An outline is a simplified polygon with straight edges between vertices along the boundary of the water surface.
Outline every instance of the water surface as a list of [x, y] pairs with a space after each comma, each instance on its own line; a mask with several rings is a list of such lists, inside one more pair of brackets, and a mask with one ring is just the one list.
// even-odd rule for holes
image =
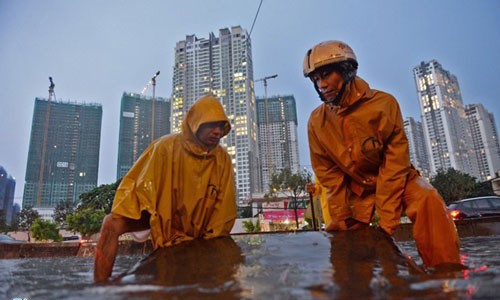
[[[317, 253], [317, 260], [303, 259], [316, 255], [315, 248], [320, 249], [315, 242], [302, 245], [284, 245], [279, 239], [259, 236], [245, 240], [245, 245], [239, 242], [244, 263], [236, 263], [234, 274], [227, 278], [222, 278], [216, 287], [193, 283], [181, 285], [166, 286], [135, 277], [123, 279], [119, 284], [95, 285], [92, 280], [93, 264], [93, 257], [11, 259], [0, 260], [0, 299], [26, 298], [31, 299], [157, 299], [161, 298], [176, 299], [188, 298], [201, 299], [325, 299], [350, 297], [355, 300], [359, 297], [370, 299], [495, 299], [498, 293], [495, 289], [500, 286], [500, 236], [461, 238], [461, 253], [464, 264], [468, 266], [469, 270], [452, 274], [438, 275], [415, 275], [397, 271], [401, 282], [389, 282], [381, 266], [375, 266], [369, 270], [371, 278], [367, 285], [374, 291], [365, 294], [354, 287], [365, 284], [349, 279], [349, 283], [342, 283], [343, 273], [330, 259], [330, 253]], [[115, 264], [114, 275], [127, 271], [144, 256], [118, 256]], [[417, 262], [421, 263], [412, 241], [399, 243]], [[299, 259], [283, 260], [288, 258], [280, 255], [285, 250]], [[282, 249], [285, 246], [294, 249]]]

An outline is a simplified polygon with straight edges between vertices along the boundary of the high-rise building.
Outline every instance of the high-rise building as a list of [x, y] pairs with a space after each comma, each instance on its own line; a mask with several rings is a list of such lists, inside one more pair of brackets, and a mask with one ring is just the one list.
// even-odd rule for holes
[[470, 175], [479, 178], [479, 170], [473, 146], [470, 130], [465, 113], [461, 94], [457, 78], [434, 60], [420, 64], [413, 69], [414, 76], [422, 118], [423, 127], [430, 161], [430, 169], [433, 174], [438, 170], [452, 168]]
[[411, 117], [404, 118], [404, 129], [408, 140], [410, 157], [411, 162], [416, 169], [420, 172], [423, 177], [430, 179], [430, 172], [429, 161], [427, 153], [427, 149], [423, 130], [422, 123], [418, 121]]
[[259, 130], [258, 134], [259, 146], [259, 156], [261, 160], [262, 170], [263, 191], [267, 193], [271, 176], [280, 172], [284, 169], [288, 169], [295, 173], [300, 171], [298, 146], [297, 119], [296, 103], [293, 95], [277, 96], [266, 99], [257, 98], [257, 121]]
[[15, 184], [16, 184], [15, 180], [12, 176], [8, 174], [4, 167], [0, 166], [0, 223], [4, 222], [7, 225], [11, 225], [13, 220], [14, 210], [14, 202]]
[[173, 80], [172, 105], [172, 132], [179, 132], [187, 112], [194, 102], [203, 95], [212, 94], [220, 100], [231, 123], [232, 130], [221, 142], [232, 158], [235, 173], [238, 203], [249, 197], [252, 192], [259, 192], [261, 188], [261, 176], [258, 152], [256, 110], [253, 80], [253, 68], [251, 48], [251, 41], [247, 32], [239, 26], [235, 26], [230, 29], [220, 29], [217, 37], [211, 32], [208, 38], [198, 38], [194, 35], [188, 35], [185, 40], [177, 42], [175, 50], [175, 58]]
[[23, 200], [23, 207], [32, 206], [36, 209], [46, 218], [50, 218], [54, 207], [61, 202], [70, 201], [77, 204], [79, 195], [96, 187], [97, 183], [102, 115], [102, 106], [98, 104], [79, 104], [70, 102], [50, 101], [36, 97], [35, 101], [27, 166]]
[[479, 166], [480, 178], [483, 181], [489, 180], [496, 177], [496, 172], [500, 171], [500, 149], [496, 123], [493, 115], [486, 110], [482, 104], [470, 104], [465, 107], [466, 114], [468, 119], [472, 134], [473, 143]]
[[170, 112], [171, 114], [170, 100], [165, 98], [157, 97], [153, 101], [152, 97], [148, 97], [135, 93], [128, 93], [124, 92], [121, 101], [119, 140], [117, 171], [117, 179], [122, 178], [136, 161], [153, 140], [170, 133]]

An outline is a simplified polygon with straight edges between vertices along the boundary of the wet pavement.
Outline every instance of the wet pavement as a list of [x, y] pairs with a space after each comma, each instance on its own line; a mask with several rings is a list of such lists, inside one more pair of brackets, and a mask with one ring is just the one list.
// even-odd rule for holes
[[[500, 243], [500, 236], [462, 238], [462, 259], [470, 269], [465, 271], [432, 275], [426, 274], [395, 246], [389, 238], [371, 230], [337, 233], [332, 235], [321, 232], [309, 232], [243, 235], [207, 241], [199, 240], [160, 250], [138, 263], [130, 271], [124, 272], [140, 260], [140, 256], [119, 256], [115, 266], [115, 283], [103, 285], [92, 284], [92, 258], [17, 259], [0, 261], [0, 299], [10, 299], [18, 297], [32, 299], [243, 299], [489, 299], [495, 299], [500, 281], [500, 255], [497, 250]], [[417, 256], [413, 242], [398, 243], [413, 257]]]

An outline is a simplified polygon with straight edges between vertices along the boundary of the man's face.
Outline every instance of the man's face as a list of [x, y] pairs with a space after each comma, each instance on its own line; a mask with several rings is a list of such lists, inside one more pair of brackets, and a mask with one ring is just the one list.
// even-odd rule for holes
[[326, 70], [319, 70], [311, 75], [311, 79], [317, 86], [325, 101], [333, 100], [340, 92], [342, 85], [344, 81], [342, 76], [340, 72], [332, 69]]
[[220, 140], [223, 136], [226, 122], [221, 121], [219, 122], [204, 123], [200, 126], [196, 134], [197, 137], [201, 142], [204, 145], [210, 150], [214, 148], [219, 144]]

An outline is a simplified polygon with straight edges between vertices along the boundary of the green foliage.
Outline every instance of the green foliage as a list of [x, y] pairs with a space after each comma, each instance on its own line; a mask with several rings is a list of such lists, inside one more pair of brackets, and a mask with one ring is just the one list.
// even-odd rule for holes
[[67, 225], [66, 220], [66, 216], [74, 212], [74, 206], [73, 202], [69, 201], [65, 201], [58, 204], [57, 204], [54, 210], [54, 219], [57, 224], [62, 228], [65, 228]]
[[449, 170], [438, 170], [437, 174], [431, 179], [431, 183], [438, 191], [445, 201], [447, 205], [455, 201], [471, 197], [492, 195], [494, 194], [490, 182], [476, 182], [476, 178], [452, 168], [447, 169]]
[[290, 169], [283, 169], [280, 173], [276, 173], [271, 175], [271, 181], [269, 185], [270, 193], [263, 196], [268, 199], [272, 199], [277, 195], [282, 195], [290, 198], [292, 201], [291, 206], [292, 204], [295, 211], [295, 226], [298, 230], [299, 223], [298, 225], [297, 211], [296, 211], [298, 203], [297, 202], [298, 198], [306, 194], [306, 185], [310, 180], [311, 175], [305, 170], [302, 172], [292, 173]]
[[242, 222], [245, 232], [250, 233], [254, 233], [259, 232], [261, 231], [260, 224], [259, 220], [257, 219], [256, 223], [254, 224], [252, 220], [247, 220]]
[[271, 181], [269, 185], [270, 195], [281, 194], [285, 195], [290, 196], [295, 199], [297, 197], [305, 193], [305, 185], [309, 182], [310, 174], [305, 171], [301, 173], [297, 173], [293, 174], [290, 169], [283, 169], [280, 173], [276, 173], [271, 175]]
[[30, 230], [36, 240], [40, 240], [42, 241], [46, 240], [61, 241], [62, 237], [59, 233], [56, 223], [49, 221], [44, 220], [38, 217], [33, 223], [30, 228]]
[[28, 232], [28, 241], [32, 240], [31, 239], [30, 233], [30, 229], [32, 225], [36, 219], [40, 218], [40, 217], [39, 213], [30, 206], [25, 206], [21, 211], [18, 216], [17, 222], [19, 230]]
[[89, 209], [85, 208], [80, 208], [70, 214], [66, 217], [66, 221], [68, 225], [68, 229], [72, 231], [78, 232], [82, 234], [82, 236], [87, 237], [98, 232], [99, 232], [102, 222], [106, 214], [102, 209], [96, 210]]
[[116, 182], [111, 184], [104, 184], [89, 191], [80, 195], [80, 204], [79, 208], [91, 209], [96, 210], [103, 210], [108, 215], [111, 211], [112, 205], [116, 191], [122, 179], [120, 179]]
[[476, 185], [473, 191], [468, 197], [472, 197], [489, 196], [495, 195], [492, 185], [490, 181], [483, 181], [485, 182], [480, 182], [476, 183]]

